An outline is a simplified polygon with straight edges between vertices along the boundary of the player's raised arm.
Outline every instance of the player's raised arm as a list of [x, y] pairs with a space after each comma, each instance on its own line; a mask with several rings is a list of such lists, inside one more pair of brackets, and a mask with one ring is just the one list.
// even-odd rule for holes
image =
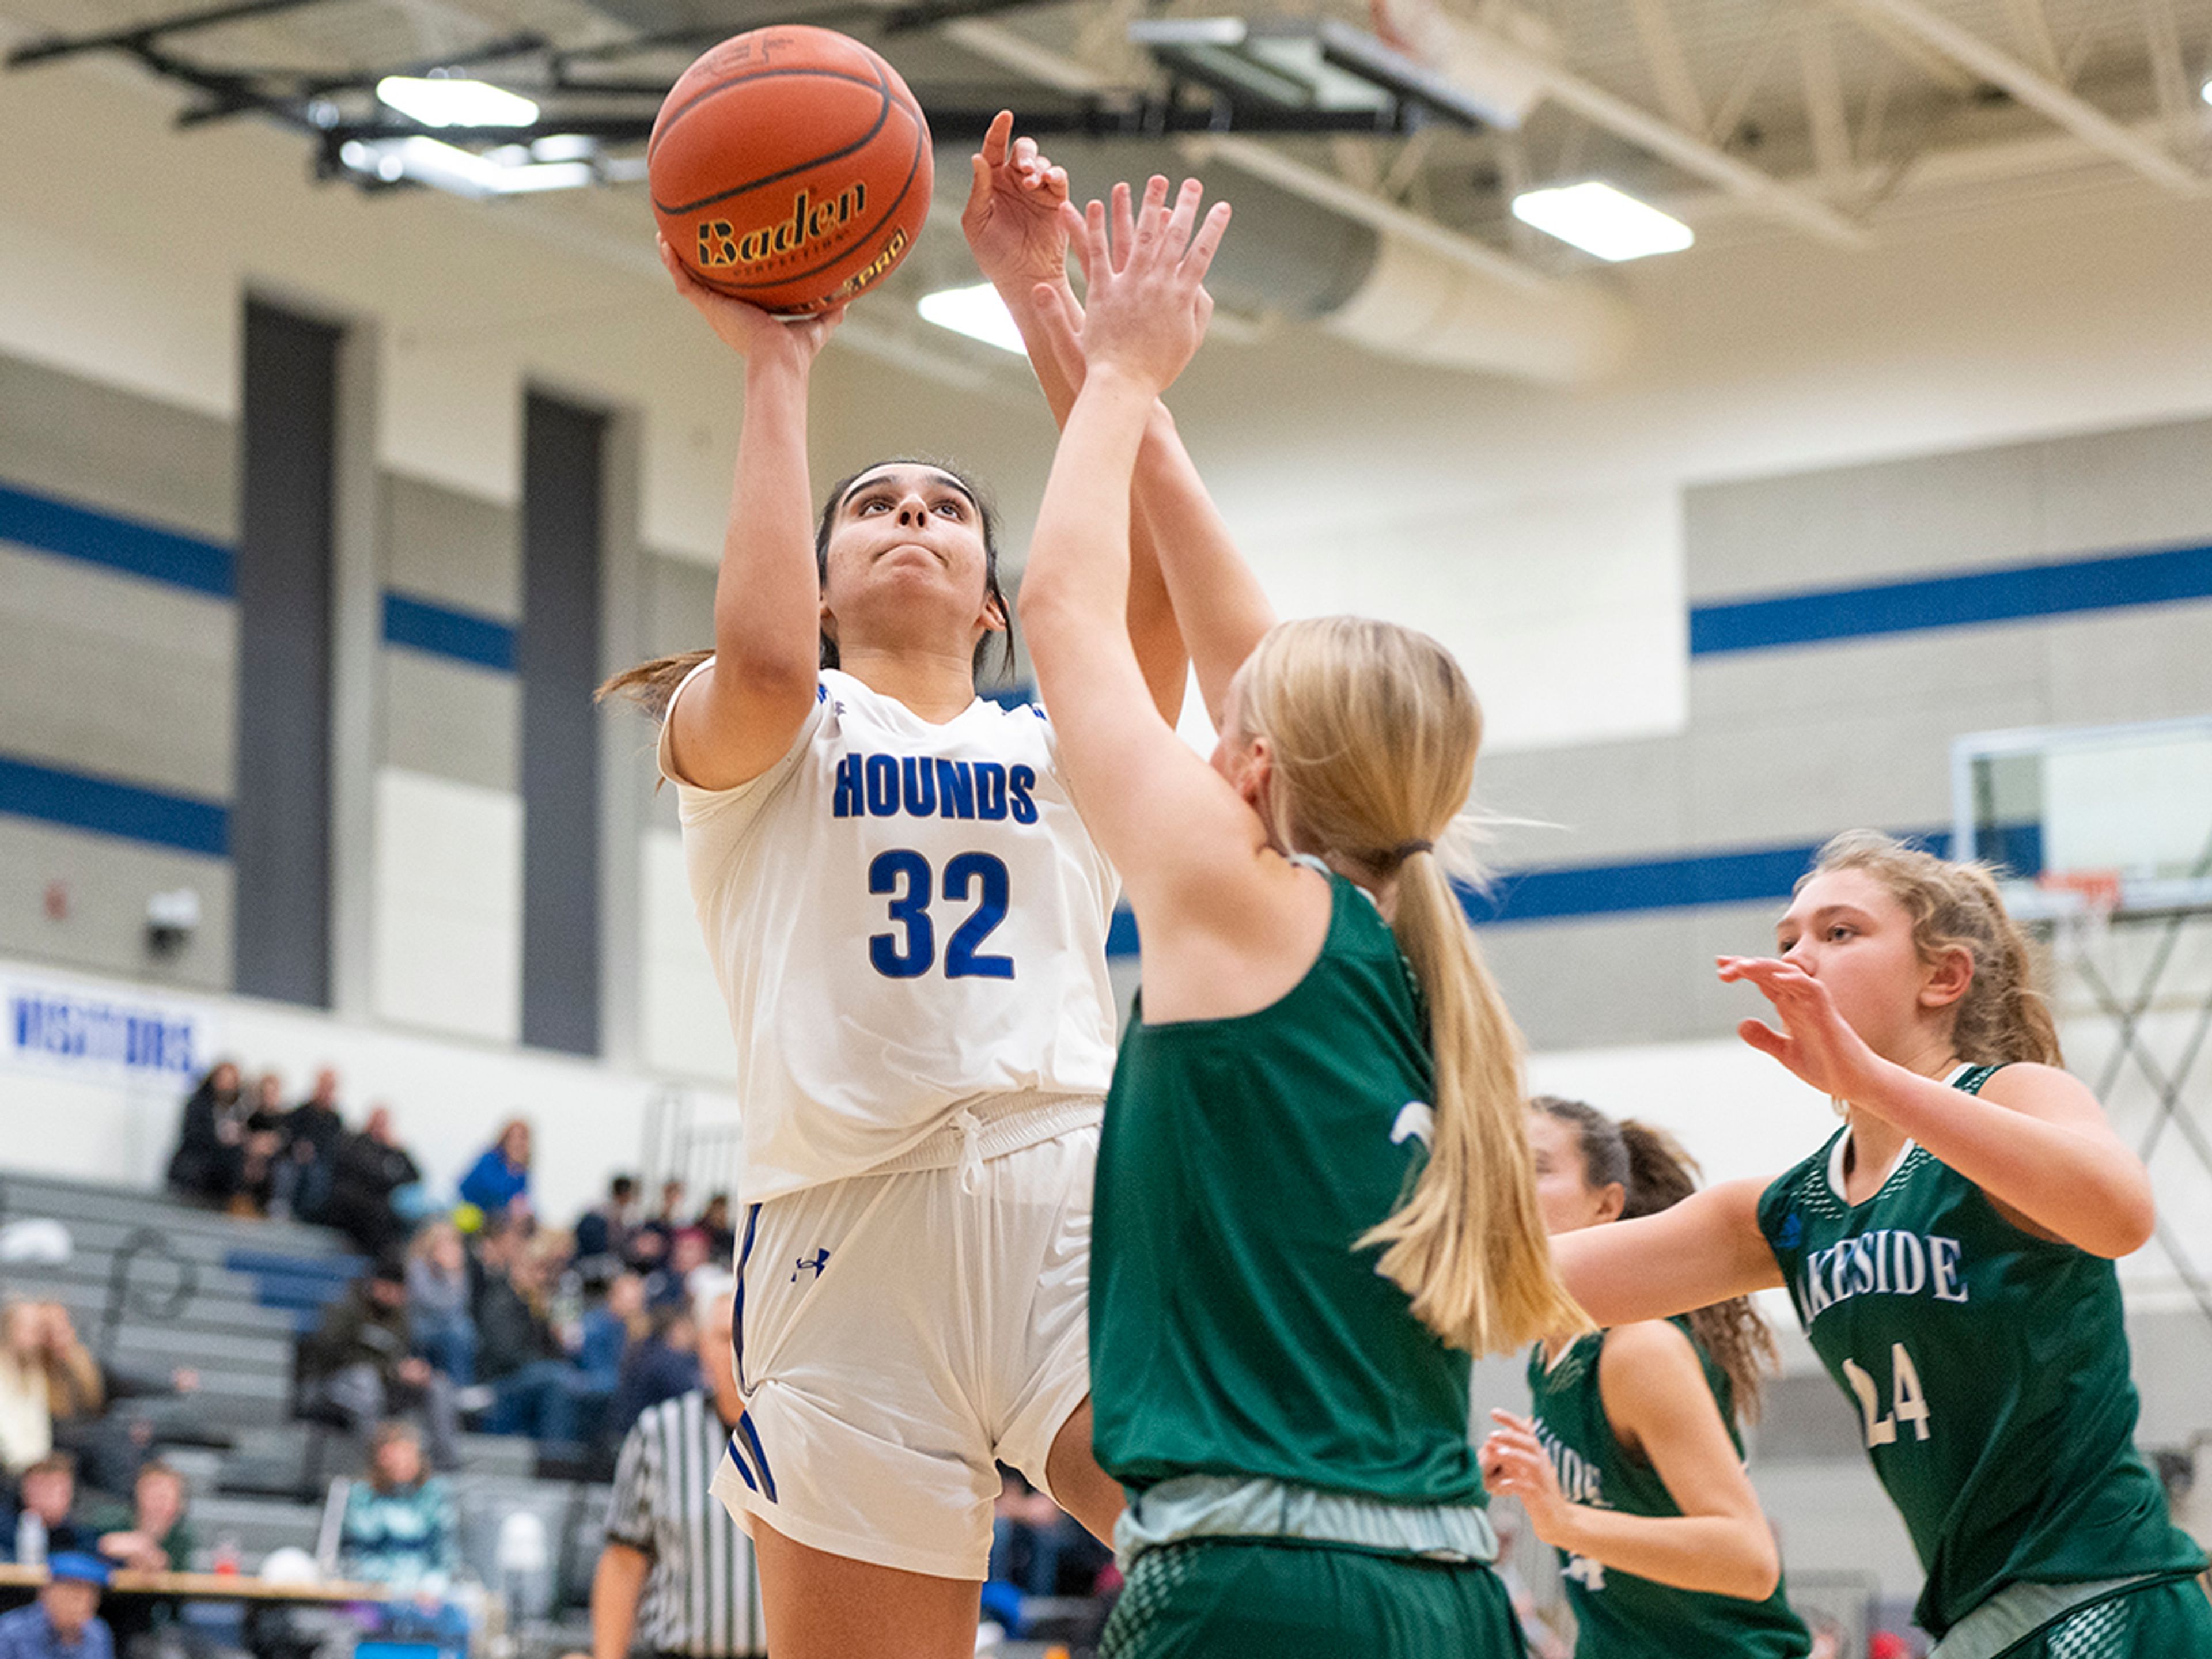
[[[1211, 307], [1201, 282], [1229, 214], [1220, 204], [1198, 223], [1199, 187], [1186, 184], [1171, 214], [1165, 208], [1166, 181], [1157, 178], [1120, 243], [1109, 237], [1104, 207], [1094, 201], [1081, 234], [1091, 301], [1080, 337], [1085, 375], [1063, 434], [1042, 508], [1019, 600], [1022, 622], [1072, 780], [1098, 842], [1121, 871], [1141, 917], [1152, 898], [1226, 858], [1255, 856], [1263, 842], [1257, 821], [1231, 787], [1176, 739], [1153, 702], [1121, 621], [1129, 579], [1129, 481], [1156, 398], [1196, 350]], [[1034, 295], [1046, 324], [1068, 345], [1077, 338], [1073, 312], [1049, 284], [1038, 283]], [[1160, 835], [1163, 822], [1177, 823], [1177, 834]]]
[[692, 279], [663, 240], [661, 255], [678, 288], [722, 341], [746, 360], [744, 412], [730, 514], [717, 581], [713, 668], [670, 712], [670, 753], [683, 781], [706, 789], [732, 788], [758, 775], [788, 750], [813, 702], [818, 667], [820, 592], [814, 560], [806, 444], [809, 380], [814, 358], [842, 315], [842, 307], [803, 320], [783, 322], [753, 307], [717, 294]]

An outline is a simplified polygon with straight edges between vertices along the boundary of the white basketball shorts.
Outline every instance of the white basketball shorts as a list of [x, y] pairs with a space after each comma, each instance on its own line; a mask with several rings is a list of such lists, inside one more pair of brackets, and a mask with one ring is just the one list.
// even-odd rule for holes
[[734, 1341], [744, 1410], [712, 1486], [742, 1528], [756, 1516], [783, 1536], [830, 1553], [933, 1577], [985, 1578], [1002, 1462], [1048, 1492], [1046, 1461], [1055, 1435], [1089, 1392], [1087, 1311], [1091, 1194], [1102, 1104], [1097, 1097], [1009, 1096], [973, 1103], [957, 1123], [883, 1170], [753, 1205], [741, 1222]]

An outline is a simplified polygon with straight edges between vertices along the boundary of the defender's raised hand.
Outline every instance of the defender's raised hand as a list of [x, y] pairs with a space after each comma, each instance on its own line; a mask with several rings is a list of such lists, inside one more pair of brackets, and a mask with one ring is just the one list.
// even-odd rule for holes
[[994, 119], [972, 160], [971, 195], [962, 216], [962, 227], [983, 276], [996, 286], [1064, 283], [1067, 233], [1060, 214], [1068, 199], [1067, 175], [1041, 153], [1034, 138], [1012, 137], [1013, 115], [1003, 110]]
[[1166, 179], [1156, 176], [1148, 183], [1141, 205], [1132, 210], [1126, 185], [1115, 189], [1111, 232], [1107, 205], [1094, 200], [1079, 220], [1071, 206], [1062, 214], [1084, 267], [1087, 287], [1084, 315], [1079, 325], [1060, 293], [1040, 283], [1034, 295], [1041, 312], [1056, 329], [1080, 337], [1085, 360], [1092, 370], [1109, 362], [1157, 392], [1170, 385], [1198, 349], [1213, 305], [1202, 283], [1231, 216], [1228, 204], [1217, 204], [1200, 220], [1202, 189], [1195, 180], [1186, 181], [1169, 210]]

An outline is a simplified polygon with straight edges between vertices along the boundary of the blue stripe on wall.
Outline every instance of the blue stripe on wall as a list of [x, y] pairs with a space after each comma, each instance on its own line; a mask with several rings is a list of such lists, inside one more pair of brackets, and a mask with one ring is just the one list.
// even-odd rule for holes
[[214, 857], [228, 855], [230, 813], [222, 804], [27, 762], [0, 757], [0, 812]]
[[1809, 591], [1694, 606], [1689, 616], [1692, 657], [1815, 642], [2212, 598], [2212, 546], [2195, 546], [2039, 564], [2009, 566], [1953, 575], [1856, 587]]
[[[1817, 853], [1818, 842], [1692, 854], [1630, 861], [1532, 867], [1501, 872], [1486, 890], [1462, 890], [1462, 900], [1471, 921], [1483, 926], [1638, 914], [1659, 910], [1754, 902], [1784, 902]], [[2021, 876], [2033, 876], [2043, 869], [2039, 825], [2002, 825], [1978, 853]], [[1109, 957], [1136, 953], [1139, 935], [1133, 915], [1122, 907], [1114, 914], [1107, 948]], [[1947, 830], [1896, 832], [1939, 857], [1948, 857], [1951, 836]]]
[[0, 485], [0, 538], [58, 556], [76, 559], [222, 598], [234, 595], [233, 555], [228, 548], [195, 537], [17, 488]]
[[441, 656], [502, 672], [514, 672], [518, 629], [502, 621], [393, 592], [386, 592], [383, 600], [382, 635], [386, 643]]

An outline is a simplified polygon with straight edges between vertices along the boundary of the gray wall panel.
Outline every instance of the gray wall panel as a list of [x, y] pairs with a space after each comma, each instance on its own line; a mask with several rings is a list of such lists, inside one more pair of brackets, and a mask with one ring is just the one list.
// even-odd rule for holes
[[386, 580], [389, 587], [512, 623], [521, 616], [520, 529], [516, 514], [507, 507], [401, 475], [386, 474], [383, 480], [386, 514]]
[[236, 536], [235, 430], [230, 422], [155, 401], [0, 355], [0, 480], [228, 544]]
[[1693, 600], [1903, 579], [1930, 572], [2023, 562], [2039, 550], [2041, 456], [2036, 445], [1920, 459], [1692, 489], [1685, 497], [1688, 593]]
[[226, 600], [0, 544], [0, 749], [58, 766], [220, 800], [230, 795], [233, 766], [235, 639], [233, 608]]
[[2081, 619], [2048, 629], [2043, 644], [2048, 664], [2051, 720], [2055, 723], [2117, 723], [2212, 712], [2212, 601], [2117, 612]]
[[1668, 1041], [1709, 1033], [1698, 1030], [1698, 985], [1691, 967], [1696, 958], [1697, 921], [1693, 912], [1680, 910], [1488, 927], [1478, 930], [1482, 950], [1518, 1023], [1533, 1047], [1569, 1048]]
[[385, 759], [392, 765], [510, 793], [519, 789], [519, 688], [515, 677], [405, 649], [386, 649], [383, 653]]
[[1477, 762], [1474, 799], [1478, 814], [1538, 822], [1498, 824], [1487, 858], [1500, 865], [1574, 863], [1634, 856], [1653, 848], [1686, 846], [1692, 831], [1685, 740], [1671, 738], [1486, 755]]
[[2202, 420], [2055, 440], [2044, 446], [2042, 550], [2060, 556], [2182, 543], [2198, 544], [2212, 541], [2212, 421]]
[[[228, 988], [231, 965], [232, 878], [228, 862], [0, 814], [0, 954], [54, 962], [89, 971], [216, 991]], [[155, 957], [146, 945], [146, 907], [149, 896], [189, 887], [201, 897], [202, 923], [191, 940], [174, 954]], [[58, 921], [46, 913], [46, 891], [56, 882], [65, 890], [67, 914]]]

